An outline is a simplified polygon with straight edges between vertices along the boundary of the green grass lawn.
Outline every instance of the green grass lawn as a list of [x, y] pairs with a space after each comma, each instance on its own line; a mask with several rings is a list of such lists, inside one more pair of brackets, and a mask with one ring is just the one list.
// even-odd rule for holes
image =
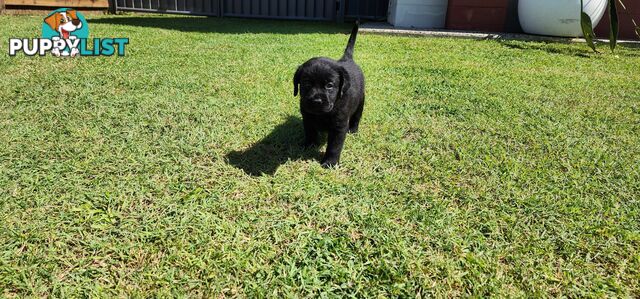
[[350, 24], [125, 15], [121, 16], [88, 16], [92, 37], [130, 37], [126, 57], [77, 58], [8, 56], [8, 37], [39, 37], [43, 17], [0, 17], [0, 228], [0, 296], [130, 296], [251, 297], [312, 296], [333, 297], [502, 296], [640, 297], [640, 49], [623, 47], [615, 54], [592, 54], [585, 45], [359, 35], [355, 56], [367, 77], [367, 101], [359, 134], [348, 136], [339, 169], [325, 170], [318, 163], [321, 152], [299, 148], [303, 136], [297, 101], [293, 96], [292, 76], [297, 66], [312, 56], [340, 57], [347, 41]]

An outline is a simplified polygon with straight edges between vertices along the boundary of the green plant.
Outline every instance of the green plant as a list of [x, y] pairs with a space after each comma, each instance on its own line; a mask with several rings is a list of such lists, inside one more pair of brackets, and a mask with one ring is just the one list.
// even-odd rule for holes
[[[609, 42], [611, 51], [614, 52], [616, 47], [619, 31], [619, 23], [617, 7], [616, 2], [619, 2], [623, 9], [627, 9], [622, 0], [609, 0], [610, 31], [610, 35]], [[594, 43], [595, 35], [593, 31], [593, 27], [591, 19], [589, 15], [584, 12], [584, 7], [583, 0], [581, 0], [581, 27], [586, 41], [590, 48], [592, 48], [594, 52], [598, 52]], [[635, 32], [640, 38], [640, 26], [637, 25], [636, 21], [632, 19], [633, 24], [635, 28]]]

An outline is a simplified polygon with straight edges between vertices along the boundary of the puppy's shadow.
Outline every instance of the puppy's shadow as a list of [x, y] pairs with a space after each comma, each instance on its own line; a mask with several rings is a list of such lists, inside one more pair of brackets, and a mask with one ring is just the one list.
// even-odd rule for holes
[[290, 160], [299, 160], [320, 159], [320, 154], [317, 148], [304, 149], [301, 144], [304, 137], [302, 120], [296, 117], [289, 116], [285, 122], [275, 127], [270, 134], [266, 136], [246, 149], [241, 151], [232, 151], [225, 156], [227, 162], [237, 168], [241, 169], [246, 173], [252, 176], [273, 175], [279, 166]]

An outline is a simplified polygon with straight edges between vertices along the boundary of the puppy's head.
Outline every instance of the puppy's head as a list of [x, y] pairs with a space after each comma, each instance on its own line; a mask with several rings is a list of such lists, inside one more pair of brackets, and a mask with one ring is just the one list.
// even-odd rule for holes
[[68, 11], [58, 12], [53, 14], [44, 19], [45, 23], [49, 25], [53, 30], [61, 32], [63, 36], [66, 40], [69, 36], [69, 33], [74, 31], [82, 27], [82, 21], [78, 18], [76, 10], [66, 10]]
[[312, 114], [319, 114], [328, 113], [332, 111], [336, 104], [349, 87], [349, 76], [345, 69], [334, 61], [327, 59], [319, 58], [315, 58], [308, 61], [299, 67], [296, 72], [293, 79], [294, 87], [294, 96], [298, 95], [300, 89], [301, 101], [301, 108], [305, 111]]

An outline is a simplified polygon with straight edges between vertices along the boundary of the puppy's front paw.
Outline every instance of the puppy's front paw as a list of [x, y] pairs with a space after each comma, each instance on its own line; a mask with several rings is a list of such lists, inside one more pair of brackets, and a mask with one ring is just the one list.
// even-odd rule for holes
[[336, 159], [326, 158], [322, 160], [321, 165], [324, 168], [334, 168], [338, 166], [339, 165], [339, 161]]

